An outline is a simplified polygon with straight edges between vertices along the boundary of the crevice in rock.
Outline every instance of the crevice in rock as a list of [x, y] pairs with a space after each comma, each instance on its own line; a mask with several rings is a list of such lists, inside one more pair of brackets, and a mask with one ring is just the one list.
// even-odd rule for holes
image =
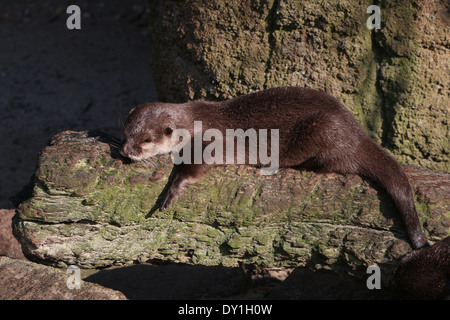
[[372, 50], [374, 55], [374, 59], [376, 64], [376, 77], [375, 81], [376, 93], [376, 100], [380, 107], [381, 125], [381, 146], [387, 147], [389, 143], [389, 139], [391, 135], [393, 122], [393, 116], [383, 91], [383, 87], [381, 83], [382, 79], [382, 71], [384, 59], [383, 58], [384, 53], [383, 50], [377, 41], [377, 33], [376, 29], [372, 29], [371, 40]]
[[[379, 42], [383, 36], [382, 32], [384, 25], [383, 17], [381, 15], [381, 29], [371, 29], [371, 48], [376, 66], [376, 76], [375, 80], [376, 104], [378, 104], [380, 108], [381, 134], [381, 146], [388, 147], [390, 138], [392, 133], [392, 128], [394, 116], [392, 113], [391, 106], [387, 104], [389, 103], [383, 91], [382, 78], [383, 80], [383, 64], [391, 54], [385, 50], [388, 50], [382, 47]], [[374, 1], [374, 5], [379, 5], [379, 1]]]
[[[387, 29], [386, 22], [387, 18], [383, 18], [383, 11], [386, 15], [387, 10], [393, 10], [393, 8], [380, 0], [378, 0], [373, 3], [381, 8], [381, 30], [373, 29], [371, 36], [371, 43], [377, 69], [375, 82], [377, 98], [380, 105], [381, 127], [381, 145], [386, 148], [392, 150], [395, 146], [393, 139], [396, 131], [396, 127], [399, 123], [397, 115], [403, 107], [402, 96], [408, 92], [409, 83], [411, 82], [411, 71], [409, 65], [411, 59], [415, 54], [413, 49], [414, 45], [411, 41], [409, 34], [414, 34], [415, 30], [408, 30], [403, 40], [399, 38], [402, 34], [400, 31], [392, 30], [392, 26]], [[415, 29], [413, 16], [407, 16], [412, 20], [403, 21], [405, 28], [410, 28]]]
[[269, 11], [266, 19], [267, 27], [266, 32], [267, 30], [268, 36], [269, 52], [265, 70], [264, 79], [263, 89], [267, 89], [268, 76], [272, 65], [272, 61], [273, 55], [276, 45], [276, 39], [274, 33], [277, 28], [277, 12], [280, 4], [280, 0], [274, 0], [272, 6]]

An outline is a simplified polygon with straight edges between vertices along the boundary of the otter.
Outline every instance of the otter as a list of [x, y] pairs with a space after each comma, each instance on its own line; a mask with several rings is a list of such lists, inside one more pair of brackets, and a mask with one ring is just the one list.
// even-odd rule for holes
[[[176, 104], [155, 102], [140, 105], [130, 111], [123, 129], [123, 142], [120, 149], [122, 155], [135, 161], [139, 161], [159, 155], [173, 152], [180, 143], [179, 139], [173, 139], [174, 130], [182, 129], [195, 136], [194, 121], [202, 121], [202, 133], [209, 129], [215, 129], [225, 134], [228, 129], [256, 130], [263, 129], [277, 129], [279, 138], [278, 145], [278, 164], [280, 168], [287, 167], [303, 168], [320, 172], [334, 172], [344, 174], [358, 174], [384, 187], [393, 200], [400, 214], [413, 248], [421, 248], [428, 245], [416, 212], [411, 186], [401, 167], [394, 157], [370, 138], [348, 110], [337, 99], [326, 93], [314, 89], [295, 87], [276, 87], [223, 101], [215, 102], [199, 100]], [[159, 209], [163, 210], [169, 206], [185, 187], [198, 181], [214, 164], [203, 162], [182, 163], [175, 165], [173, 178], [169, 185], [163, 202]], [[250, 165], [257, 167], [265, 167], [259, 162]], [[209, 144], [203, 141], [202, 148], [206, 148]], [[250, 159], [246, 150], [245, 159]], [[272, 148], [268, 146], [269, 153]]]
[[450, 236], [430, 246], [422, 249], [412, 251], [405, 255], [401, 260], [394, 273], [395, 282], [399, 289], [407, 298], [416, 299], [443, 299], [450, 295]]

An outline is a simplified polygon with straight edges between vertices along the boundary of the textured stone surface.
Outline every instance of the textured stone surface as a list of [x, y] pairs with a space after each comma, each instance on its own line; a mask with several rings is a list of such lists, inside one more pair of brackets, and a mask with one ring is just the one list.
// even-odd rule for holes
[[120, 292], [99, 286], [88, 282], [80, 281], [80, 289], [73, 288], [72, 290], [67, 287], [67, 279], [71, 275], [60, 270], [34, 263], [29, 261], [12, 259], [7, 257], [0, 257], [0, 300], [126, 300], [125, 296]]
[[[203, 265], [235, 266], [240, 262], [272, 267], [292, 267], [307, 266], [313, 269], [323, 269], [363, 276], [368, 265], [378, 264], [387, 275], [384, 280], [389, 281], [390, 276], [400, 257], [410, 250], [403, 229], [391, 200], [383, 190], [355, 175], [319, 174], [286, 169], [273, 176], [261, 176], [255, 168], [228, 166], [214, 169], [200, 182], [187, 188], [175, 203], [164, 212], [151, 211], [168, 180], [172, 165], [169, 156], [154, 158], [154, 165], [147, 168], [141, 164], [126, 164], [118, 157], [106, 138], [84, 132], [67, 131], [53, 137], [50, 145], [42, 150], [31, 190], [31, 197], [21, 203], [14, 224], [15, 234], [19, 237], [27, 256], [60, 266], [74, 264], [84, 268], [102, 267], [128, 264], [155, 259]], [[416, 205], [427, 236], [433, 242], [450, 235], [450, 175], [407, 166], [406, 171], [416, 193]]]
[[[393, 1], [348, 0], [342, 1], [308, 0], [267, 0], [199, 1], [151, 0], [149, 4], [151, 12], [150, 27], [153, 37], [152, 66], [160, 100], [180, 103], [193, 99], [226, 99], [270, 87], [286, 85], [311, 87], [325, 91], [336, 97], [348, 107], [366, 130], [376, 141], [389, 149], [403, 163], [446, 172], [450, 170], [450, 143], [448, 114], [450, 79], [450, 21], [448, 1], [409, 0]], [[381, 12], [381, 30], [366, 28], [367, 7], [372, 4], [379, 5]]]
[[7, 256], [13, 258], [24, 258], [24, 256], [21, 249], [21, 245], [13, 235], [11, 226], [13, 215], [14, 217], [15, 211], [13, 210], [8, 210], [0, 209], [0, 256]]

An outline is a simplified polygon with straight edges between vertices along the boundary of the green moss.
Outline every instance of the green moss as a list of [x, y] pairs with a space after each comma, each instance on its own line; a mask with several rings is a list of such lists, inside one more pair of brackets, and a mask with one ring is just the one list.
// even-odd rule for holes
[[107, 225], [101, 229], [100, 234], [101, 235], [103, 239], [110, 241], [115, 240], [120, 234], [120, 229], [114, 226]]
[[371, 49], [362, 59], [362, 66], [366, 67], [365, 72], [362, 72], [363, 78], [361, 87], [354, 97], [355, 104], [359, 109], [356, 113], [357, 118], [367, 133], [376, 140], [381, 141], [381, 133], [382, 117], [379, 106], [379, 99], [376, 86], [377, 76], [377, 65], [374, 53]]

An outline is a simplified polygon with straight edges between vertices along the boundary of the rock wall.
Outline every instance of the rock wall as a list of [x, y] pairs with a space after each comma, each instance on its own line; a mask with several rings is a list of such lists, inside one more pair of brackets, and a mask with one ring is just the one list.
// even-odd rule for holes
[[[411, 0], [391, 1], [348, 0], [342, 1], [307, 0], [264, 0], [200, 1], [153, 0], [148, 2], [151, 10], [150, 26], [153, 42], [152, 66], [160, 100], [178, 102], [194, 99], [226, 99], [250, 92], [281, 85], [305, 86], [323, 90], [339, 98], [352, 112], [366, 130], [376, 141], [389, 149], [400, 162], [440, 171], [449, 172], [450, 141], [448, 115], [450, 79], [450, 9], [448, 1]], [[366, 12], [368, 5], [379, 5], [381, 12], [381, 29], [367, 29], [366, 22], [370, 15]]]

